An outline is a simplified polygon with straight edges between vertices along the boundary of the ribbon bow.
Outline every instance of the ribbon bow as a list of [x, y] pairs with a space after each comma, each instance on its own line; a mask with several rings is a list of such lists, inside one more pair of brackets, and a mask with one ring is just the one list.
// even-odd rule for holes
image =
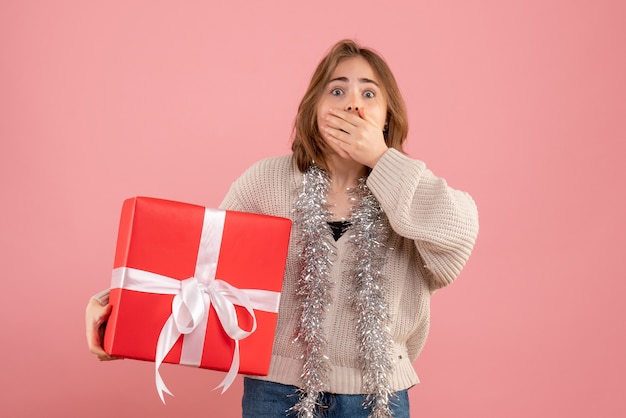
[[[159, 371], [160, 366], [180, 336], [184, 335], [180, 364], [200, 366], [210, 305], [212, 305], [225, 332], [236, 344], [230, 368], [225, 378], [216, 388], [223, 387], [222, 394], [228, 389], [236, 377], [240, 365], [239, 341], [246, 338], [256, 330], [257, 324], [254, 309], [277, 313], [281, 293], [257, 289], [239, 289], [222, 280], [216, 279], [215, 275], [221, 242], [226, 211], [206, 208], [201, 238], [194, 276], [182, 281], [162, 275], [128, 267], [121, 267], [113, 270], [111, 287], [160, 294], [173, 294], [172, 312], [161, 329], [157, 344], [155, 360], [155, 377], [157, 390], [160, 398], [165, 403], [163, 392], [173, 396], [163, 381]], [[253, 325], [250, 331], [240, 329], [234, 305], [242, 306], [253, 319]]]

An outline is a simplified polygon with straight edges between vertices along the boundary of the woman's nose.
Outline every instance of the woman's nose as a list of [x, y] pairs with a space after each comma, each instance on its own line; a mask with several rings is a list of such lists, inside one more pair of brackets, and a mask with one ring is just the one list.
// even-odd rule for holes
[[346, 98], [348, 99], [345, 106], [345, 110], [349, 112], [353, 112], [358, 113], [359, 108], [363, 105], [360, 103], [358, 95], [351, 94]]

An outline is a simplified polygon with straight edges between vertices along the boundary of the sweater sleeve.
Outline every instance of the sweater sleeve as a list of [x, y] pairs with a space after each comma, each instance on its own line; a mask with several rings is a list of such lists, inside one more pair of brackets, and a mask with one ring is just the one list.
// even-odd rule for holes
[[100, 304], [104, 306], [108, 304], [109, 302], [110, 289], [106, 289], [92, 296], [91, 299], [93, 299], [97, 300]]
[[367, 181], [367, 185], [379, 201], [389, 220], [391, 226], [396, 233], [405, 238], [413, 240], [429, 274], [429, 286], [432, 291], [450, 284], [460, 273], [471, 253], [478, 233], [478, 215], [476, 205], [469, 194], [449, 187], [444, 179], [436, 177], [423, 162], [412, 159], [394, 149], [389, 149], [374, 167]]
[[219, 206], [219, 209], [255, 213], [260, 213], [259, 209], [253, 200], [248, 197], [247, 199], [243, 196], [252, 196], [256, 195], [248, 190], [253, 187], [256, 169], [256, 165], [247, 170], [238, 178], [232, 183], [222, 202]]
[[219, 206], [219, 208], [224, 210], [243, 211], [250, 211], [246, 207], [240, 196], [239, 189], [240, 188], [239, 183], [242, 181], [238, 178], [231, 186], [224, 198], [222, 202]]
[[219, 207], [222, 209], [278, 216], [289, 217], [289, 211], [291, 207], [291, 193], [294, 186], [295, 178], [294, 174], [295, 166], [290, 156], [271, 157], [257, 162], [250, 167], [238, 178], [234, 181]]

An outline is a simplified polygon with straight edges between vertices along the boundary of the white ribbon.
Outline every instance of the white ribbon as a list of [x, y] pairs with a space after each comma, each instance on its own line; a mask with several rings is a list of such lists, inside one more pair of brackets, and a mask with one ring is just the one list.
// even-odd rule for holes
[[[111, 288], [119, 288], [150, 293], [175, 295], [172, 304], [172, 313], [162, 327], [157, 344], [155, 360], [155, 377], [157, 389], [160, 399], [165, 403], [163, 392], [172, 395], [161, 378], [159, 370], [161, 364], [180, 336], [184, 335], [180, 364], [199, 366], [201, 361], [209, 310], [211, 303], [225, 332], [235, 341], [235, 348], [230, 368], [224, 379], [216, 388], [222, 387], [223, 394], [233, 382], [239, 369], [239, 341], [249, 336], [256, 330], [257, 324], [253, 309], [277, 313], [281, 293], [257, 289], [239, 289], [222, 280], [215, 278], [226, 211], [206, 208], [201, 238], [194, 276], [183, 281], [146, 271], [125, 267], [115, 268], [112, 273]], [[250, 331], [243, 330], [239, 326], [234, 304], [244, 307], [253, 319], [253, 325]]]

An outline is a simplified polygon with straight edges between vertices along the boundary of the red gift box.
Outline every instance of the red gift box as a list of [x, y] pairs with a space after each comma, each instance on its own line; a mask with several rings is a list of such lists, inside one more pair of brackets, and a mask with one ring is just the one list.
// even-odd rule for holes
[[127, 199], [123, 204], [111, 284], [110, 301], [112, 309], [104, 338], [104, 348], [110, 355], [155, 362], [157, 385], [161, 399], [167, 390], [158, 372], [161, 362], [181, 364], [229, 372], [221, 385], [225, 391], [238, 373], [265, 376], [268, 372], [291, 226], [290, 219], [249, 213], [211, 209], [196, 205], [145, 197]]

